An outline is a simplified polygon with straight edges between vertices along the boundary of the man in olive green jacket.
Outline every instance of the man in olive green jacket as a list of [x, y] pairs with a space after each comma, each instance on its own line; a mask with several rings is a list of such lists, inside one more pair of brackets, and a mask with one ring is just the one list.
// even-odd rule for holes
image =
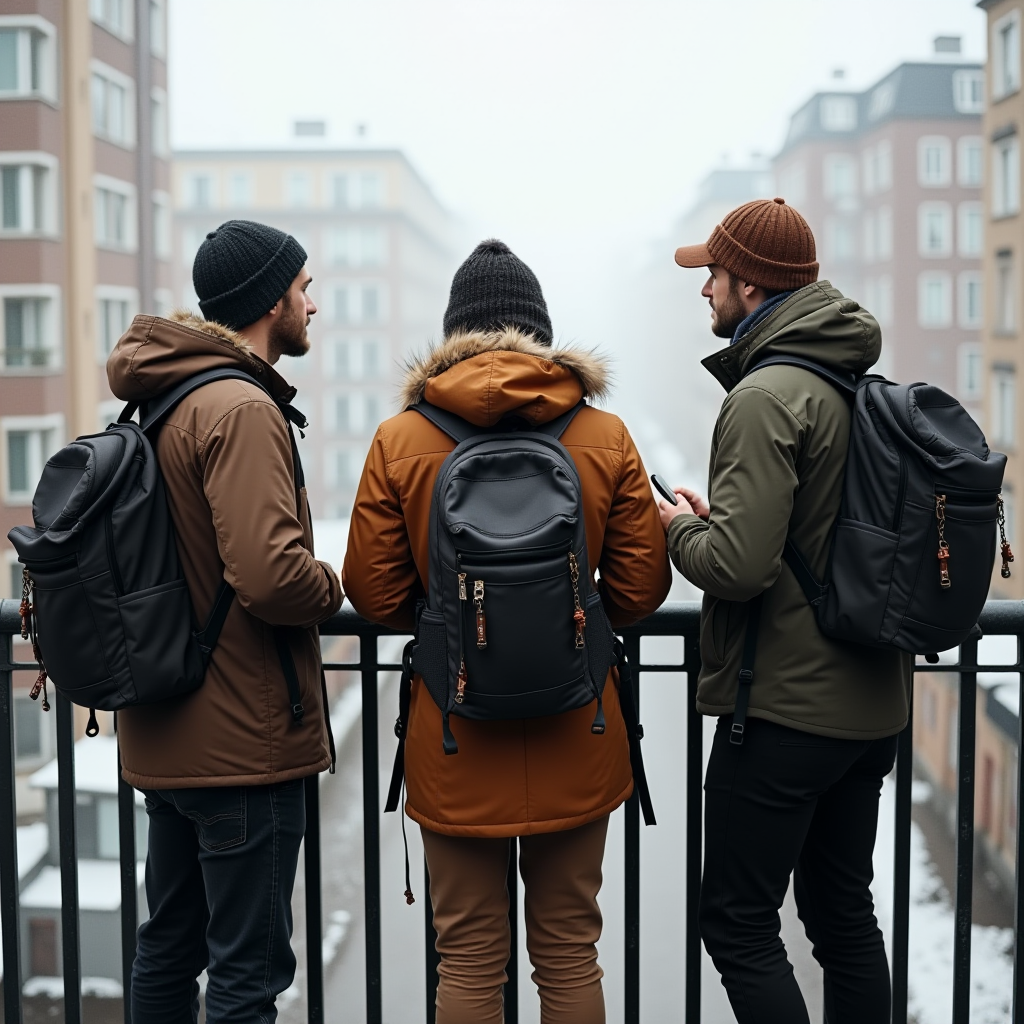
[[[708, 502], [687, 488], [678, 488], [679, 504], [660, 503], [670, 554], [681, 574], [704, 591], [697, 710], [720, 717], [706, 778], [706, 854], [700, 913], [702, 937], [719, 971], [740, 1024], [803, 1024], [808, 1014], [779, 935], [779, 912], [792, 873], [799, 912], [825, 974], [826, 1013], [829, 1024], [888, 1024], [890, 1009], [889, 973], [869, 888], [881, 780], [893, 767], [896, 734], [908, 723], [910, 659], [899, 652], [836, 642], [819, 633], [813, 611], [782, 553], [788, 537], [819, 578], [824, 578], [833, 525], [839, 511], [850, 425], [848, 401], [837, 389], [805, 367], [757, 364], [771, 356], [800, 356], [840, 373], [859, 376], [879, 359], [881, 334], [872, 315], [818, 277], [813, 235], [800, 215], [780, 199], [749, 203], [728, 215], [704, 245], [681, 248], [675, 256], [680, 266], [708, 267], [712, 273], [702, 293], [711, 301], [713, 332], [731, 343], [703, 363], [728, 391], [713, 436]], [[762, 596], [745, 725], [734, 717], [751, 601]]]

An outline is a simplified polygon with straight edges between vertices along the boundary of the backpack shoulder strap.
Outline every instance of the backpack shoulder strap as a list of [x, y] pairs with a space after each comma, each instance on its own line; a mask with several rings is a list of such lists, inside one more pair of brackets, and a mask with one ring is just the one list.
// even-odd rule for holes
[[[254, 376], [240, 369], [225, 367], [201, 372], [182, 381], [176, 386], [145, 405], [140, 414], [140, 428], [145, 432], [159, 425], [187, 395], [209, 383], [220, 380], [231, 379], [239, 379], [254, 384], [266, 393], [266, 389]], [[140, 403], [127, 403], [116, 421], [122, 423], [128, 422], [136, 411], [140, 409]]]
[[581, 399], [574, 407], [548, 423], [540, 425], [535, 428], [536, 432], [545, 434], [558, 440], [577, 414], [586, 406], [585, 400]]
[[844, 374], [833, 371], [814, 361], [795, 356], [785, 355], [779, 355], [768, 357], [758, 362], [748, 370], [744, 376], [758, 369], [771, 365], [786, 365], [799, 367], [807, 370], [815, 374], [848, 396], [853, 396], [857, 390], [857, 379], [851, 374]]
[[462, 442], [485, 431], [453, 413], [435, 406], [422, 399], [421, 401], [409, 407], [411, 411], [415, 411], [419, 413], [458, 443]]

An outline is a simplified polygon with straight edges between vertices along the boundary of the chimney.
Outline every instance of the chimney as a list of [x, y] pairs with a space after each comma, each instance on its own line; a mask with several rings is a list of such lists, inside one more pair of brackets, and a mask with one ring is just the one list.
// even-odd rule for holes
[[961, 52], [961, 36], [937, 36], [934, 40], [934, 54], [939, 55], [952, 54], [959, 55]]

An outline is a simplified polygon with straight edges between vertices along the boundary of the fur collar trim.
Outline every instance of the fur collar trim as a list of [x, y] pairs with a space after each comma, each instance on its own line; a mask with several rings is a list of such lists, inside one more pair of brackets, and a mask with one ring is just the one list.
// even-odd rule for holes
[[246, 355], [251, 355], [251, 345], [245, 338], [233, 330], [214, 321], [207, 320], [197, 315], [185, 308], [174, 309], [169, 315], [167, 319], [188, 328], [229, 343]]
[[457, 332], [430, 346], [424, 355], [407, 359], [404, 368], [404, 378], [400, 393], [401, 409], [407, 409], [422, 399], [428, 381], [463, 361], [488, 352], [507, 351], [529, 355], [570, 370], [581, 381], [584, 396], [594, 400], [603, 400], [610, 392], [612, 375], [607, 359], [598, 353], [573, 346], [554, 348], [537, 342], [532, 335], [511, 327], [491, 332]]

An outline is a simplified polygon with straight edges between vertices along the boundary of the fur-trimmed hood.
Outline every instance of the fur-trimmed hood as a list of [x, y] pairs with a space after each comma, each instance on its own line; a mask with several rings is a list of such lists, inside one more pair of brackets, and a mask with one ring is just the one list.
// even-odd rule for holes
[[423, 399], [455, 413], [480, 426], [490, 426], [511, 412], [537, 424], [550, 421], [585, 397], [595, 402], [606, 398], [611, 386], [611, 371], [604, 356], [578, 347], [555, 348], [538, 343], [532, 336], [512, 327], [492, 332], [459, 332], [430, 347], [424, 355], [407, 361], [399, 399], [403, 411]]
[[253, 353], [249, 344], [243, 336], [221, 324], [203, 319], [187, 310], [179, 309], [166, 318], [144, 315], [136, 316], [128, 330], [116, 345], [107, 362], [108, 381], [114, 396], [125, 401], [146, 401], [167, 390], [186, 378], [202, 371], [222, 367], [240, 367], [260, 381], [277, 398], [288, 400], [296, 392], [273, 368]]

